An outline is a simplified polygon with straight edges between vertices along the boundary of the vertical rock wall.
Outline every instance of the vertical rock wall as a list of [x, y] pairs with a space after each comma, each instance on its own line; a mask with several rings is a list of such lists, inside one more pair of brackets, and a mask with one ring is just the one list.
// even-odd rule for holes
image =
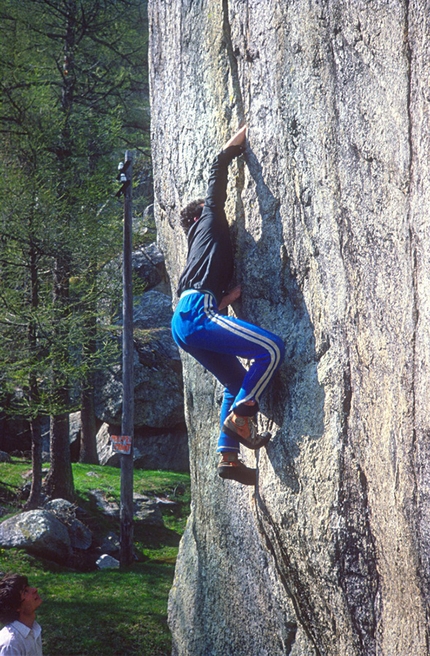
[[173, 287], [185, 262], [186, 242], [177, 225], [178, 210], [189, 200], [204, 193], [211, 158], [244, 119], [249, 124], [249, 148], [243, 159], [231, 165], [228, 207], [237, 256], [237, 280], [243, 284], [243, 299], [236, 313], [283, 336], [287, 350], [286, 360], [263, 404], [261, 424], [273, 432], [272, 442], [257, 456], [245, 454], [248, 463], [259, 466], [257, 490], [217, 479], [215, 454], [221, 388], [190, 358], [183, 358], [194, 505], [181, 546], [168, 612], [177, 656], [326, 656], [424, 656], [429, 653], [427, 619], [430, 585], [430, 376], [430, 186], [429, 182], [430, 2], [419, 0], [149, 0], [153, 159], [157, 226]]

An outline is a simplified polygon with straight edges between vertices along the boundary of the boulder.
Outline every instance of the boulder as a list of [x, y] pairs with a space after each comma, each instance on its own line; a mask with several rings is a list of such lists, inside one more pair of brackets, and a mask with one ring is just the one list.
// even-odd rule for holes
[[[171, 336], [170, 323], [172, 314], [171, 299], [158, 291], [152, 290], [141, 296], [135, 307], [134, 316], [134, 341], [135, 345], [134, 358], [134, 427], [171, 428], [184, 422], [183, 407], [183, 388], [181, 364], [177, 348]], [[100, 420], [111, 425], [121, 425], [122, 395], [122, 368], [120, 362], [107, 371], [99, 372], [96, 378], [95, 403], [95, 413]]]
[[77, 440], [80, 441], [80, 434], [82, 429], [81, 414], [79, 410], [78, 412], [70, 413], [69, 416], [69, 433], [70, 445]]
[[100, 549], [103, 554], [106, 553], [110, 555], [118, 555], [120, 551], [120, 540], [119, 536], [112, 532], [110, 532], [104, 537], [100, 547]]
[[112, 431], [110, 429], [108, 423], [103, 423], [96, 436], [98, 460], [100, 465], [119, 467], [120, 465], [120, 454], [113, 451], [110, 436]]
[[428, 2], [295, 0], [290, 2], [245, 0], [149, 2], [149, 45], [154, 202], [158, 236], [174, 290], [185, 262], [187, 245], [177, 221], [182, 205], [205, 193], [211, 160], [244, 120], [249, 124], [248, 148], [230, 167], [226, 212], [233, 229], [237, 281], [242, 283], [242, 300], [234, 306], [236, 314], [282, 336], [287, 358], [262, 402], [259, 426], [272, 432], [270, 445], [256, 454], [244, 453], [245, 461], [259, 470], [256, 490], [216, 477], [216, 453], [219, 387], [188, 355], [183, 355], [186, 419], [189, 432], [193, 504], [179, 553], [168, 609], [174, 655], [295, 656], [427, 656], [429, 647], [430, 567], [430, 381], [430, 100], [430, 26]]
[[75, 517], [75, 510], [76, 506], [68, 500], [58, 498], [47, 501], [44, 505], [44, 508], [55, 515], [64, 523], [71, 520]]
[[140, 522], [147, 525], [163, 527], [164, 523], [161, 511], [157, 499], [146, 497], [148, 496], [135, 494], [134, 493], [133, 498], [134, 518], [136, 522]]
[[[184, 472], [189, 470], [187, 432], [185, 426], [180, 424], [169, 431], [146, 431], [142, 429], [137, 429], [134, 436], [133, 458], [135, 467], [141, 469], [161, 469]], [[100, 465], [120, 467], [120, 455], [112, 450], [110, 435], [120, 433], [120, 427], [111, 427], [107, 424], [103, 424], [97, 434], [97, 450]]]
[[111, 500], [107, 500], [106, 496], [104, 492], [100, 490], [90, 490], [88, 495], [95, 500], [97, 506], [102, 513], [110, 517], [115, 518], [119, 518], [119, 506], [116, 502]]
[[82, 522], [76, 518], [76, 506], [64, 499], [54, 499], [44, 504], [44, 508], [56, 516], [66, 527], [68, 531], [72, 548], [80, 550], [87, 550], [92, 546], [93, 536], [91, 530]]
[[[170, 293], [170, 289], [163, 254], [156, 242], [140, 246], [132, 252], [132, 267], [134, 280], [142, 281], [145, 290], [148, 291], [154, 288], [158, 288], [168, 294]], [[109, 303], [109, 299], [117, 297], [115, 290], [122, 282], [122, 254], [106, 263], [101, 273], [104, 286], [108, 293], [105, 298]], [[144, 217], [133, 217], [133, 235], [138, 240], [142, 238], [147, 241], [149, 236], [148, 223], [153, 223], [153, 217], [152, 204], [146, 208]], [[117, 307], [118, 316], [122, 315], [121, 308]]]
[[120, 564], [119, 560], [108, 554], [104, 554], [100, 556], [96, 562], [97, 567], [100, 569], [115, 569], [119, 568]]
[[156, 243], [154, 243], [147, 246], [143, 246], [132, 253], [132, 267], [137, 276], [145, 282], [147, 292], [151, 289], [167, 282], [167, 276], [163, 254]]
[[7, 519], [0, 523], [0, 546], [6, 548], [15, 547], [25, 549], [41, 557], [61, 562], [66, 561], [71, 554], [71, 543], [68, 531], [65, 525], [50, 512], [46, 510], [31, 510]]
[[[133, 306], [133, 323], [135, 328], [149, 329], [156, 328], [164, 328], [169, 327], [172, 316], [172, 303], [171, 298], [155, 290], [144, 293], [140, 296], [137, 303]], [[169, 351], [169, 355], [178, 358], [177, 348], [174, 346], [173, 351]]]
[[[156, 499], [148, 497], [144, 495], [133, 494], [133, 511], [135, 520], [144, 524], [150, 525], [163, 526], [164, 524], [160, 508]], [[89, 494], [93, 497], [99, 509], [106, 515], [113, 518], [119, 518], [120, 512], [118, 503], [112, 500], [108, 500], [104, 492], [100, 490], [91, 490]]]
[[169, 431], [153, 431], [137, 430], [135, 435], [134, 462], [136, 468], [154, 470], [162, 469], [167, 470], [184, 472], [189, 471], [188, 437], [185, 424], [180, 424]]
[[93, 536], [91, 530], [82, 522], [75, 517], [67, 526], [68, 531], [72, 548], [83, 551], [90, 549], [93, 541]]

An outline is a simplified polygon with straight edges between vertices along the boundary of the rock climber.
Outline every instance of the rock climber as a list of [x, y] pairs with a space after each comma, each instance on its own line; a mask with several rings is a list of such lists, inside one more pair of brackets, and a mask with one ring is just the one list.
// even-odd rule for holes
[[29, 586], [27, 577], [19, 574], [7, 574], [0, 581], [0, 621], [5, 625], [0, 632], [0, 656], [42, 656], [42, 647], [41, 628], [36, 619], [36, 611], [42, 603], [42, 599], [39, 595], [36, 588]]
[[[177, 291], [179, 300], [172, 319], [172, 334], [177, 345], [190, 354], [218, 379], [224, 388], [220, 419], [221, 429], [217, 451], [221, 454], [217, 472], [221, 478], [234, 480], [246, 485], [256, 485], [256, 469], [247, 467], [239, 458], [240, 444], [252, 450], [260, 449], [270, 440], [270, 433], [259, 434], [254, 420], [259, 409], [259, 400], [284, 358], [284, 343], [279, 337], [266, 330], [234, 317], [221, 314], [222, 310], [239, 298], [241, 291], [240, 285], [226, 292], [233, 276], [234, 260], [229, 228], [224, 208], [227, 195], [228, 167], [232, 160], [246, 150], [247, 127], [245, 125], [227, 142], [212, 164], [206, 196], [190, 203], [181, 212], [181, 225], [187, 234], [188, 254], [185, 268], [181, 275]], [[243, 358], [251, 361], [248, 371], [237, 358]]]

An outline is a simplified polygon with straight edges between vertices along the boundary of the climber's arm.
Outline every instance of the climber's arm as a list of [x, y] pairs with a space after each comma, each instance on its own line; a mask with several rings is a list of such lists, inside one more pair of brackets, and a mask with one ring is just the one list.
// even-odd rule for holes
[[243, 126], [224, 146], [223, 149], [214, 160], [210, 172], [208, 186], [205, 201], [205, 206], [214, 209], [223, 209], [226, 201], [227, 189], [228, 166], [233, 159], [241, 154], [245, 150], [246, 134], [247, 126]]
[[222, 310], [239, 298], [241, 294], [241, 287], [242, 286], [238, 285], [228, 292], [222, 299], [218, 307], [219, 310]]
[[231, 146], [239, 146], [241, 147], [245, 145], [247, 134], [247, 126], [245, 125], [223, 146], [223, 150], [225, 150]]

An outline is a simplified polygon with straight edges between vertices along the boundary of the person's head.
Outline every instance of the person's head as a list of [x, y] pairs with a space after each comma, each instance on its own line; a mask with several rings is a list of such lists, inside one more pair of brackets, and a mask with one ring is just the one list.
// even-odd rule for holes
[[200, 198], [191, 202], [185, 207], [181, 210], [180, 215], [180, 223], [186, 234], [188, 231], [195, 221], [197, 221], [201, 216], [204, 204], [204, 199]]
[[31, 616], [41, 604], [42, 600], [38, 594], [37, 589], [29, 586], [28, 579], [26, 576], [15, 574], [9, 574], [0, 579], [0, 621], [4, 624], [8, 624], [16, 620], [22, 620], [23, 616]]

